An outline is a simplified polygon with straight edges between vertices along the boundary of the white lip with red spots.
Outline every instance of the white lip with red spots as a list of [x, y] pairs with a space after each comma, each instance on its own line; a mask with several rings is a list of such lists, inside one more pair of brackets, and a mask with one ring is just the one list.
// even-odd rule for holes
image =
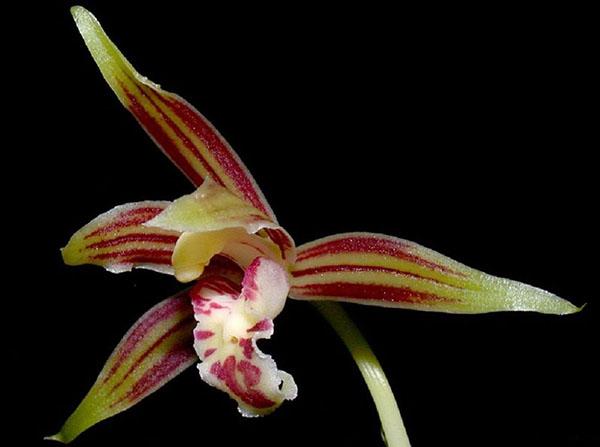
[[238, 402], [238, 410], [247, 417], [264, 415], [273, 411], [285, 400], [295, 399], [297, 392], [297, 387], [291, 375], [277, 369], [275, 361], [257, 348], [257, 340], [270, 337], [273, 333], [273, 319], [282, 311], [289, 289], [288, 273], [279, 264], [266, 258], [258, 257], [247, 269], [241, 286], [220, 276], [210, 276], [201, 279], [192, 290], [191, 295], [195, 318], [198, 323], [194, 331], [194, 347], [201, 361], [198, 367], [202, 379], [211, 385], [226, 392]]

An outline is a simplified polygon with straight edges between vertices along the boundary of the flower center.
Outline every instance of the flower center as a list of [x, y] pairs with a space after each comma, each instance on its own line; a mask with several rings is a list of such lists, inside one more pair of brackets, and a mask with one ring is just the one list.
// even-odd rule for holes
[[253, 323], [247, 316], [240, 312], [235, 312], [235, 311], [230, 314], [225, 322], [223, 329], [223, 341], [235, 344], [239, 343], [240, 339], [248, 338], [247, 328], [252, 327]]

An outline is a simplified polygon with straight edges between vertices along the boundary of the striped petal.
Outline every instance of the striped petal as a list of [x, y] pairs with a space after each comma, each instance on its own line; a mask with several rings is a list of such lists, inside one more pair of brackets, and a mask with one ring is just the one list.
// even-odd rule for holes
[[265, 256], [282, 263], [281, 251], [270, 239], [253, 234], [265, 228], [279, 228], [266, 215], [211, 180], [207, 180], [194, 193], [177, 199], [161, 213], [144, 225], [169, 231], [182, 232], [173, 252], [172, 263], [177, 279], [183, 282], [189, 282], [199, 277], [212, 257], [219, 253], [231, 259], [243, 268], [247, 267], [257, 256]]
[[108, 37], [95, 17], [82, 7], [76, 6], [71, 10], [77, 26], [90, 52], [108, 83], [120, 101], [135, 117], [146, 131], [156, 142], [168, 157], [187, 175], [194, 184], [200, 185], [205, 177], [211, 177], [216, 182], [226, 187], [266, 214], [272, 215], [272, 211], [246, 167], [224, 139], [202, 115], [183, 99], [172, 93], [163, 90], [156, 84], [139, 74]]
[[289, 287], [287, 273], [279, 264], [264, 258], [257, 258], [246, 271], [241, 290], [238, 285], [219, 276], [203, 277], [191, 291], [195, 317], [198, 323], [194, 332], [194, 347], [202, 362], [198, 367], [201, 378], [211, 385], [227, 393], [237, 401], [239, 411], [245, 416], [261, 416], [273, 411], [284, 401], [296, 398], [297, 389], [293, 379], [289, 374], [279, 370], [271, 357], [260, 352], [257, 346], [257, 340], [270, 337], [273, 332], [273, 320], [283, 309]]
[[188, 290], [157, 304], [141, 317], [126, 334], [109, 358], [91, 389], [57, 434], [48, 438], [66, 443], [70, 442], [88, 428], [99, 422], [131, 407], [161, 387], [197, 360], [193, 347], [192, 337], [194, 322]]
[[298, 257], [292, 272], [292, 286], [289, 297], [307, 300], [335, 300], [382, 306], [454, 313], [478, 313], [519, 310], [555, 314], [567, 314], [579, 311], [576, 306], [548, 292], [519, 282], [492, 276], [468, 267], [440, 254], [409, 241], [379, 234], [363, 233], [347, 233], [324, 238], [298, 247]]
[[[75, 22], [89, 50], [106, 80], [122, 104], [130, 111], [145, 130], [163, 151], [197, 187], [207, 178], [211, 178], [218, 184], [225, 187], [276, 222], [275, 216], [259, 188], [244, 164], [221, 135], [197, 110], [181, 97], [163, 90], [156, 84], [139, 74], [107, 36], [94, 16], [82, 7], [76, 6], [71, 9]], [[279, 229], [268, 230], [269, 235], [282, 250], [285, 259], [294, 253], [290, 250], [291, 240], [287, 234]]]
[[142, 225], [166, 209], [170, 202], [158, 201], [145, 201], [118, 206], [96, 218], [76, 232], [62, 250], [63, 258], [66, 264], [71, 265], [93, 264], [101, 266], [114, 273], [129, 271], [135, 267], [149, 269], [164, 273], [172, 274], [171, 257], [176, 243], [179, 236], [179, 232], [147, 227]]

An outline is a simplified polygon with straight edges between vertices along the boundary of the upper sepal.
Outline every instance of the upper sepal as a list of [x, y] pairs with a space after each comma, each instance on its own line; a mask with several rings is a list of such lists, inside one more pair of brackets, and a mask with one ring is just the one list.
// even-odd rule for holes
[[409, 241], [385, 235], [366, 233], [347, 233], [324, 238], [298, 247], [297, 261], [292, 271], [292, 285], [290, 296], [294, 298], [346, 301], [373, 305], [455, 313], [481, 313], [499, 311], [533, 311], [551, 314], [567, 314], [576, 312], [580, 309], [569, 302], [541, 289], [508, 279], [495, 277], [468, 267], [436, 252]]
[[164, 90], [144, 76], [140, 75], [106, 34], [97, 19], [83, 7], [75, 6], [71, 10], [77, 26], [91, 54], [107, 82], [123, 105], [132, 113], [144, 129], [165, 153], [186, 175], [198, 187], [207, 177], [212, 179], [269, 216], [274, 220], [274, 216], [267, 202], [248, 170], [230, 146], [211, 124], [197, 110], [181, 97]]

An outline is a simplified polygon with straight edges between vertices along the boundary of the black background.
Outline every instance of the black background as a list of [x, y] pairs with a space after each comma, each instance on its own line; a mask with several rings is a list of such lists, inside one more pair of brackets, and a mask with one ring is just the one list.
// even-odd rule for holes
[[[513, 446], [585, 446], [598, 444], [597, 292], [597, 161], [591, 159], [599, 144], [592, 132], [591, 56], [587, 44], [591, 35], [581, 15], [561, 10], [497, 10], [385, 9], [366, 4], [332, 10], [303, 3], [275, 6], [165, 2], [156, 7], [144, 2], [84, 1], [141, 74], [184, 96], [212, 121], [245, 161], [283, 224], [300, 244], [332, 233], [361, 230], [386, 233], [413, 240], [481, 270], [533, 284], [589, 307], [579, 314], [563, 317], [516, 313], [463, 316], [347, 306], [383, 364], [396, 394], [413, 446]], [[162, 155], [112, 95], [80, 39], [64, 2], [49, 2], [18, 17], [28, 23], [14, 37], [25, 45], [12, 65], [25, 83], [17, 113], [23, 126], [12, 152], [18, 159], [16, 221], [8, 223], [22, 231], [16, 271], [22, 290], [16, 294], [32, 338], [16, 351], [18, 403], [11, 415], [28, 425], [19, 443], [30, 444], [57, 430], [83, 396], [121, 336], [146, 309], [181, 287], [171, 278], [143, 271], [114, 276], [94, 267], [64, 267], [58, 250], [81, 225], [116, 204], [147, 199], [172, 199], [191, 191], [191, 186]], [[284, 404], [274, 415], [258, 420], [241, 419], [229, 398], [202, 383], [192, 368], [134, 408], [85, 432], [74, 445], [256, 445], [379, 446], [379, 423], [368, 393], [344, 346], [308, 304], [289, 302], [264, 350], [273, 354], [280, 367], [294, 375], [301, 391], [296, 401]]]

